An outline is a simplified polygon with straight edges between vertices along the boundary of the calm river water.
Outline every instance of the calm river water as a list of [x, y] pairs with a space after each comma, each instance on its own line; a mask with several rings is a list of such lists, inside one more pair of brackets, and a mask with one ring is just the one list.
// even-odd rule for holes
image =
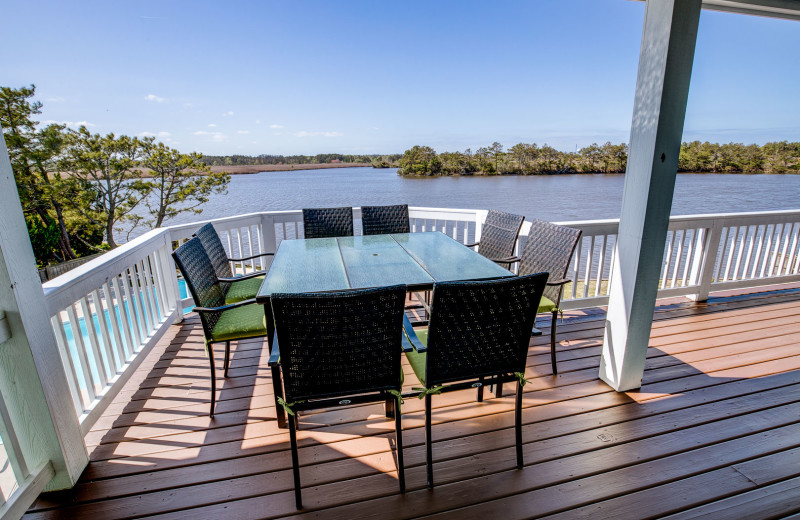
[[[332, 169], [287, 171], [232, 176], [227, 195], [216, 195], [205, 205], [202, 215], [182, 215], [169, 223], [188, 222], [268, 210], [286, 210], [310, 207], [377, 205], [405, 203], [411, 206], [496, 209], [525, 215], [527, 219], [539, 218], [554, 221], [619, 218], [625, 175], [590, 175], [405, 178], [398, 176], [395, 169], [343, 168]], [[678, 174], [672, 210], [673, 215], [794, 209], [800, 207], [800, 175], [754, 175]]]

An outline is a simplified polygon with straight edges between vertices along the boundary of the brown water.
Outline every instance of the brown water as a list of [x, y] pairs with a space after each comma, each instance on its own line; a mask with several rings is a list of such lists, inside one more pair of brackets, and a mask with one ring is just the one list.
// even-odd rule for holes
[[[339, 169], [274, 172], [233, 176], [227, 194], [214, 196], [205, 206], [202, 215], [183, 215], [169, 223], [209, 219], [259, 211], [300, 209], [306, 207], [351, 206], [407, 203], [411, 206], [496, 209], [525, 215], [527, 219], [538, 218], [555, 221], [619, 218], [625, 175], [584, 175], [409, 178], [398, 177], [395, 169], [344, 168]], [[756, 175], [678, 174], [672, 209], [672, 215], [776, 210], [800, 208], [800, 175]]]

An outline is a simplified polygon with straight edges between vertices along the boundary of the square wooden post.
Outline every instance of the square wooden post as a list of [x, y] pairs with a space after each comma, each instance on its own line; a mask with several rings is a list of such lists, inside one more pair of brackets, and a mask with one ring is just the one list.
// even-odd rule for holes
[[628, 161], [614, 267], [611, 278], [610, 295], [600, 369], [600, 377], [618, 391], [634, 389], [641, 386], [671, 208], [701, 6], [701, 0], [647, 0], [640, 55]]
[[7, 408], [9, 425], [15, 431], [23, 461], [29, 470], [51, 464], [55, 475], [46, 487], [51, 490], [72, 487], [88, 463], [88, 457], [76, 410], [71, 395], [47, 309], [5, 142], [0, 137], [0, 255], [0, 308], [5, 312], [11, 335], [0, 347], [0, 392]]

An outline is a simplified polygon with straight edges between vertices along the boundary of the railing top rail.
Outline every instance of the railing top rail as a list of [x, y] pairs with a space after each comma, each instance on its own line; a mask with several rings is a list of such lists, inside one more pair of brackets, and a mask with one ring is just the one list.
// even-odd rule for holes
[[257, 219], [264, 215], [285, 216], [301, 215], [301, 210], [280, 210], [276, 211], [272, 211], [256, 212], [220, 218], [203, 220], [180, 224], [171, 225], [164, 228], [173, 231], [177, 231], [192, 230], [200, 227], [208, 223], [230, 223], [248, 219]]
[[[168, 228], [160, 228], [148, 232], [66, 273], [46, 282], [42, 285], [50, 316], [74, 302], [77, 298], [86, 294], [108, 281], [140, 257], [148, 254], [169, 241], [170, 232]], [[74, 295], [81, 293], [78, 297]]]

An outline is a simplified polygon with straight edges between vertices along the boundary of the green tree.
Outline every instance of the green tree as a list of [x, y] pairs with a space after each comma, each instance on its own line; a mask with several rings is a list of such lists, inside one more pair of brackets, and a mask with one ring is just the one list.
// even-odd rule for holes
[[[35, 95], [35, 86], [18, 88], [0, 87], [0, 119], [19, 193], [31, 237], [40, 263], [44, 263], [51, 258], [66, 260], [76, 258], [67, 224], [67, 212], [62, 201], [68, 184], [63, 182], [58, 170], [65, 147], [65, 127], [61, 125], [49, 125], [38, 131], [33, 117], [41, 112], [42, 102], [29, 100]], [[34, 242], [40, 239], [45, 240], [40, 244]]]
[[144, 139], [142, 166], [148, 169], [152, 180], [140, 181], [138, 189], [149, 194], [144, 201], [152, 220], [148, 222], [154, 227], [160, 227], [165, 219], [172, 218], [185, 212], [201, 213], [200, 206], [208, 201], [211, 194], [226, 192], [230, 177], [227, 172], [213, 173], [209, 167], [202, 163], [202, 155], [197, 153], [183, 154], [161, 143], [154, 143], [152, 138]]
[[91, 222], [103, 226], [106, 242], [110, 248], [118, 247], [114, 237], [116, 223], [132, 217], [132, 210], [148, 195], [149, 187], [140, 181], [141, 173], [137, 168], [144, 151], [143, 143], [139, 139], [126, 136], [116, 137], [112, 132], [106, 135], [92, 134], [83, 126], [76, 132], [71, 132], [70, 146], [67, 161], [74, 179], [82, 190], [80, 196], [74, 199], [74, 207]]
[[399, 170], [397, 174], [406, 175], [432, 175], [432, 161], [436, 158], [436, 153], [431, 147], [423, 146], [415, 146], [410, 149], [405, 151], [398, 161]]

